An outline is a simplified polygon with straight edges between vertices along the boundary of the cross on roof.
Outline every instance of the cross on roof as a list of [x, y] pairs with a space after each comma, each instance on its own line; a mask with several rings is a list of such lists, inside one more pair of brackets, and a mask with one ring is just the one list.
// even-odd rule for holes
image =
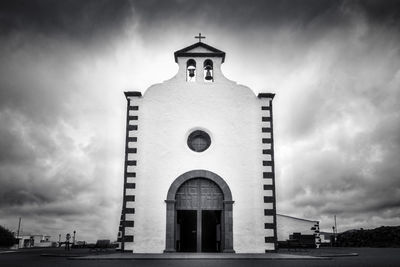
[[199, 39], [199, 42], [201, 42], [201, 39], [205, 39], [207, 37], [202, 36], [200, 32], [199, 35], [194, 37], [195, 38]]

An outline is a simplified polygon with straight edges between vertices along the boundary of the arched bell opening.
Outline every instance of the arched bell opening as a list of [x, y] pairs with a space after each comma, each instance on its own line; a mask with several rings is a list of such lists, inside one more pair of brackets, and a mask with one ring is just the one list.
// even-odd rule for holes
[[204, 67], [203, 65], [204, 73], [204, 80], [207, 82], [213, 82], [214, 80], [213, 64], [212, 60], [208, 59], [204, 61]]
[[196, 63], [194, 59], [189, 59], [186, 64], [186, 81], [188, 81], [192, 82], [196, 81]]
[[172, 183], [167, 195], [166, 204], [167, 211], [166, 226], [166, 248], [164, 252], [223, 252], [234, 253], [233, 246], [233, 223], [232, 210], [233, 204], [231, 192], [228, 186], [224, 180], [216, 174], [205, 170], [193, 170], [181, 175]]

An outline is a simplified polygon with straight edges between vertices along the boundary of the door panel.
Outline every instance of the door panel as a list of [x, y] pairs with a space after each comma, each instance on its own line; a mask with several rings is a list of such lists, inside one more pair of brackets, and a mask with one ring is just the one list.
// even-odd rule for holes
[[208, 180], [200, 180], [200, 185], [201, 205], [201, 209], [214, 210], [222, 210], [223, 208], [223, 196], [222, 192], [218, 186], [213, 182]]
[[220, 239], [221, 241], [220, 233], [221, 233], [220, 229], [221, 225], [221, 211], [217, 210], [203, 210], [202, 213], [202, 242], [201, 244], [202, 248], [201, 252], [219, 252], [221, 245]]
[[199, 196], [198, 183], [198, 179], [193, 179], [186, 182], [181, 186], [176, 194], [176, 209], [179, 210], [194, 210], [198, 209], [199, 205]]
[[177, 250], [183, 252], [196, 252], [197, 248], [197, 210], [181, 210], [177, 212], [177, 221], [180, 234], [179, 234], [178, 238], [180, 238], [177, 243]]
[[223, 210], [223, 194], [221, 190], [218, 185], [211, 181], [206, 179], [196, 178], [197, 179], [192, 179], [184, 183], [178, 190], [176, 194], [176, 210], [182, 210], [184, 209], [189, 210], [199, 209], [198, 208], [210, 210]]

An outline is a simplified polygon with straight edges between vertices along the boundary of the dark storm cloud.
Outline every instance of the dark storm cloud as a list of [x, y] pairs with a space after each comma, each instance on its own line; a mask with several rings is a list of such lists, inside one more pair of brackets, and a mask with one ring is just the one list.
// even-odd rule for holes
[[[0, 131], [1, 140], [0, 144], [1, 154], [0, 159], [1, 181], [2, 185], [0, 188], [0, 207], [4, 208], [9, 205], [44, 204], [66, 199], [73, 194], [79, 194], [89, 183], [82, 179], [83, 175], [73, 168], [68, 168], [68, 164], [74, 163], [68, 158], [61, 158], [63, 151], [73, 152], [73, 142], [66, 137], [60, 136], [60, 130], [65, 128], [58, 124], [49, 126], [42, 126], [37, 127], [37, 124], [20, 115], [8, 111], [0, 113], [0, 123], [2, 127]], [[58, 169], [56, 165], [66, 165], [62, 168]]]
[[334, 7], [338, 7], [342, 1], [278, 1], [247, 1], [244, 5], [242, 1], [202, 1], [201, 5], [195, 1], [156, 1], [133, 1], [135, 8], [141, 16], [141, 20], [150, 25], [159, 25], [163, 22], [181, 21], [186, 21], [190, 24], [195, 24], [198, 20], [202, 20], [214, 25], [227, 25], [238, 30], [245, 28], [251, 28], [255, 26], [266, 26], [270, 24], [272, 27], [293, 21], [299, 22], [307, 24], [309, 21]]
[[296, 23], [299, 28], [317, 21], [321, 26], [329, 26], [341, 24], [344, 18], [340, 14], [348, 7], [357, 8], [375, 22], [385, 22], [399, 24], [398, 20], [400, 16], [400, 2], [396, 0], [386, 0], [384, 5], [377, 1], [356, 1], [334, 0], [329, 1], [309, 0], [295, 0], [273, 1], [250, 0], [245, 2], [228, 0], [220, 1], [203, 0], [200, 5], [197, 1], [188, 1], [126, 0], [120, 1], [98, 0], [81, 1], [73, 0], [62, 1], [46, 0], [37, 0], [27, 1], [21, 0], [9, 1], [1, 1], [0, 17], [1, 21], [0, 27], [2, 34], [23, 31], [39, 32], [46, 34], [66, 35], [70, 38], [90, 39], [94, 35], [102, 35], [114, 30], [123, 29], [132, 15], [137, 16], [143, 29], [153, 31], [171, 24], [182, 22], [188, 23], [188, 27], [200, 21], [204, 21], [209, 24], [228, 27], [236, 30], [249, 29], [256, 27], [273, 27]]
[[[168, 30], [175, 27], [182, 28], [182, 23], [188, 24], [183, 28], [196, 30], [206, 27], [210, 32], [214, 30], [222, 30], [229, 34], [233, 31], [240, 39], [252, 34], [257, 35], [267, 34], [266, 30], [271, 29], [275, 30], [288, 26], [294, 26], [299, 30], [303, 29], [304, 38], [317, 37], [330, 27], [340, 28], [347, 25], [350, 17], [345, 15], [349, 9], [357, 9], [357, 12], [364, 13], [373, 23], [399, 25], [399, 19], [400, 1], [388, 1], [383, 5], [378, 1], [353, 1], [335, 0], [329, 1], [307, 0], [262, 1], [256, 0], [244, 1], [204, 1], [200, 4], [196, 1], [153, 1], [133, 1], [134, 13], [138, 15], [143, 36], [149, 35], [157, 40], [163, 36], [157, 37], [154, 33], [162, 34], [162, 30]], [[259, 31], [264, 28], [264, 32]]]
[[35, 0], [29, 1], [21, 0], [9, 1], [8, 0], [0, 2], [0, 33], [8, 35], [13, 33], [28, 32], [40, 33], [46, 35], [53, 35], [71, 40], [89, 41], [96, 37], [104, 39], [112, 31], [117, 31], [125, 26], [126, 18], [130, 16], [132, 11], [132, 6], [130, 1], [115, 1], [93, 0], [86, 1], [68, 0], [64, 1], [46, 0]]
[[230, 32], [234, 31], [237, 36], [246, 36], [254, 34], [263, 34], [260, 29], [264, 30], [281, 28], [290, 25], [304, 30], [304, 38], [314, 38], [330, 27], [338, 27], [345, 26], [348, 22], [349, 17], [344, 14], [349, 9], [357, 9], [375, 23], [381, 23], [390, 24], [394, 26], [399, 25], [399, 11], [400, 1], [385, 1], [384, 6], [377, 1], [354, 1], [334, 0], [328, 1], [308, 0], [262, 1], [258, 0], [242, 1], [217, 1], [203, 0], [200, 5], [197, 1], [166, 1], [148, 0], [122, 1], [96, 0], [84, 1], [70, 0], [66, 1], [42, 0], [36, 0], [30, 1], [19, 0], [15, 1], [2, 1], [0, 11], [0, 33], [7, 36], [14, 33], [25, 32], [30, 32], [93, 44], [93, 42], [108, 42], [116, 33], [124, 30], [126, 26], [133, 21], [138, 24], [134, 26], [138, 28], [138, 38], [144, 37], [150, 44], [164, 40], [165, 31], [170, 32], [175, 28], [183, 28], [192, 32], [205, 27], [210, 31], [221, 29]]
[[[400, 155], [399, 127], [400, 123], [400, 37], [398, 29], [398, 8], [384, 8], [385, 17], [378, 11], [371, 11], [367, 3], [349, 2], [342, 10], [348, 21], [345, 29], [332, 27], [324, 34], [318, 34], [317, 42], [310, 43], [310, 49], [293, 76], [288, 79], [298, 81], [284, 86], [292, 88], [286, 92], [284, 91], [277, 97], [289, 100], [291, 108], [287, 109], [277, 104], [275, 114], [280, 113], [287, 121], [282, 127], [277, 139], [285, 148], [283, 154], [287, 153], [279, 168], [282, 172], [281, 177], [281, 207], [296, 214], [296, 207], [302, 207], [301, 216], [316, 218], [332, 217], [337, 213], [344, 228], [373, 227], [379, 225], [399, 223], [400, 175], [400, 167], [398, 163]], [[301, 155], [298, 159], [293, 155]]]
[[[113, 165], [119, 165], [119, 157], [110, 160], [110, 156], [121, 149], [118, 144], [110, 147], [110, 139], [114, 134], [102, 128], [107, 126], [110, 111], [104, 110], [104, 101], [102, 97], [114, 89], [107, 81], [109, 76], [103, 75], [103, 55], [115, 48], [115, 43], [125, 26], [125, 21], [131, 11], [129, 2], [99, 1], [1, 1], [0, 6], [0, 152], [0, 216], [2, 223], [12, 227], [14, 218], [21, 216], [25, 222], [25, 230], [31, 233], [49, 233], [48, 221], [52, 222], [52, 235], [73, 225], [78, 228], [97, 228], [92, 232], [87, 231], [85, 238], [91, 238], [94, 232], [109, 232], [114, 233], [116, 229], [109, 229], [104, 225], [93, 225], [89, 220], [104, 220], [101, 215], [113, 213], [119, 197], [111, 194], [120, 187], [105, 190], [105, 181], [120, 175], [119, 169], [112, 174]], [[97, 205], [101, 205], [89, 214], [87, 212]]]
[[365, 1], [354, 1], [354, 3], [361, 6], [366, 12], [373, 22], [384, 22], [392, 24], [399, 24], [400, 12], [400, 1], [396, 0], [392, 0], [386, 1], [383, 6], [380, 1], [372, 0], [367, 0]]

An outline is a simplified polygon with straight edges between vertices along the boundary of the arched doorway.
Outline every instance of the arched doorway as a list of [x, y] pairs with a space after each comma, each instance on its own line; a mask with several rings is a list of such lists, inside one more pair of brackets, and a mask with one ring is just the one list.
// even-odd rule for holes
[[176, 194], [176, 234], [175, 239], [176, 243], [175, 247], [178, 252], [221, 252], [221, 214], [223, 210], [223, 194], [219, 186], [210, 180], [203, 178], [194, 178], [187, 181], [180, 186]]
[[214, 173], [203, 170], [195, 170], [186, 173], [178, 177], [172, 184], [168, 192], [166, 203], [167, 203], [166, 252], [234, 252], [233, 248], [232, 217], [232, 196], [229, 187], [223, 179]]

